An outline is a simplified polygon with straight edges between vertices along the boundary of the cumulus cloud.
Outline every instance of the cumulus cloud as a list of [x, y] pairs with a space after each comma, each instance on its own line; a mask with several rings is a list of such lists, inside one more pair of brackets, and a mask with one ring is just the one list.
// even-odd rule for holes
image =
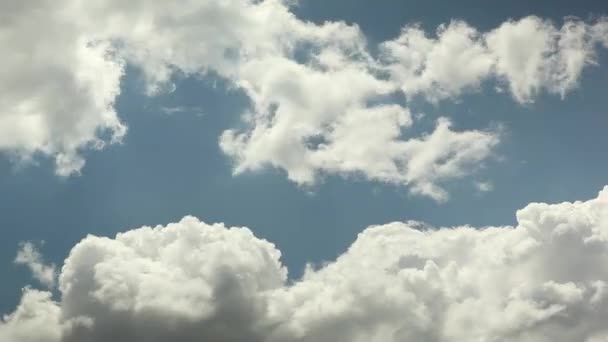
[[[399, 91], [409, 96], [422, 93], [433, 102], [478, 89], [491, 74], [506, 82], [517, 102], [528, 102], [542, 89], [563, 95], [575, 87], [584, 66], [594, 63], [595, 46], [606, 43], [606, 19], [590, 23], [568, 19], [561, 28], [534, 16], [507, 22], [493, 31], [482, 33], [461, 20], [440, 26], [433, 38], [417, 27], [407, 26], [398, 38], [380, 44], [380, 56], [373, 56], [359, 27], [338, 21], [315, 24], [299, 19], [290, 10], [288, 0], [249, 0], [165, 2], [102, 0], [57, 2], [37, 0], [31, 4], [1, 4], [0, 41], [8, 52], [1, 57], [5, 67], [0, 73], [0, 151], [7, 151], [26, 159], [41, 154], [54, 157], [58, 175], [76, 174], [84, 166], [83, 149], [100, 149], [110, 143], [120, 142], [127, 130], [114, 109], [126, 63], [139, 68], [146, 77], [146, 92], [152, 96], [175, 87], [172, 82], [175, 73], [203, 75], [212, 72], [248, 94], [252, 105], [243, 111], [244, 124], [224, 132], [218, 140], [223, 151], [233, 160], [235, 173], [271, 166], [285, 171], [290, 180], [303, 185], [313, 184], [324, 175], [356, 176], [407, 187], [411, 192], [444, 201], [448, 196], [442, 183], [470, 174], [489, 157], [500, 136], [484, 127], [466, 131], [452, 129], [448, 119], [439, 119], [436, 129], [421, 136], [410, 135], [413, 120], [406, 105], [395, 99]], [[455, 146], [432, 139], [439, 134], [454, 142]]]
[[[166, 3], [143, 1], [130, 1], [128, 5], [121, 1], [62, 1], [37, 0], [27, 3], [4, 2], [0, 7], [0, 41], [5, 51], [1, 58], [3, 66], [0, 77], [0, 151], [8, 151], [26, 160], [40, 154], [54, 157], [58, 175], [77, 174], [85, 164], [80, 152], [85, 149], [102, 149], [106, 144], [120, 142], [126, 131], [126, 127], [119, 119], [113, 105], [120, 92], [120, 81], [127, 61], [143, 70], [148, 79], [148, 90], [151, 95], [165, 89], [174, 70], [192, 73], [213, 69], [226, 76], [233, 74], [238, 68], [240, 57], [260, 53], [269, 54], [288, 47], [292, 42], [290, 35], [299, 29], [308, 32], [304, 23], [298, 28], [291, 28], [291, 23], [299, 23], [280, 1], [271, 0], [260, 3], [256, 1], [191, 1], [184, 3]], [[282, 37], [281, 30], [286, 30], [286, 37]]]
[[[388, 96], [394, 89], [390, 83], [377, 78], [363, 66], [350, 64], [334, 65], [330, 70], [321, 71], [291, 62], [286, 63], [272, 59], [261, 64], [254, 64], [250, 74], [245, 75], [252, 85], [249, 90], [258, 105], [256, 112], [252, 113], [252, 122], [245, 131], [227, 130], [219, 140], [223, 151], [236, 161], [236, 174], [248, 170], [256, 170], [269, 165], [285, 170], [290, 179], [300, 184], [309, 185], [315, 183], [320, 174], [362, 175], [368, 179], [401, 185], [408, 185], [413, 193], [426, 195], [439, 200], [447, 199], [447, 193], [441, 188], [440, 183], [472, 172], [477, 164], [489, 157], [500, 136], [496, 131], [456, 131], [451, 129], [449, 120], [443, 118], [439, 120], [435, 129], [427, 135], [419, 137], [408, 136], [406, 130], [414, 124], [409, 110], [399, 105], [382, 102], [382, 97]], [[368, 105], [375, 100], [380, 103]]]
[[606, 47], [606, 18], [601, 18], [590, 24], [577, 19], [566, 19], [561, 27], [557, 27], [553, 22], [532, 16], [507, 21], [494, 30], [482, 33], [463, 21], [455, 21], [439, 27], [435, 37], [430, 37], [417, 26], [406, 26], [398, 38], [385, 42], [381, 46], [382, 56], [393, 79], [400, 83], [405, 94], [411, 96], [420, 94], [432, 101], [458, 97], [464, 92], [478, 90], [483, 81], [493, 78], [506, 84], [515, 100], [522, 103], [532, 102], [537, 94], [542, 90], [563, 96], [577, 86], [583, 69], [587, 66], [596, 64], [597, 47], [601, 42]]
[[3, 2], [0, 6], [0, 43], [4, 51], [0, 60], [3, 66], [0, 75], [0, 151], [11, 151], [23, 158], [31, 158], [35, 153], [55, 157], [57, 174], [64, 175], [78, 172], [84, 163], [79, 151], [86, 148], [100, 149], [106, 143], [118, 142], [125, 133], [126, 127], [119, 119], [113, 107], [123, 72], [123, 62], [119, 59], [108, 57], [108, 43], [93, 40], [69, 14], [54, 1], [38, 0], [30, 2]]
[[481, 41], [481, 35], [476, 29], [461, 21], [455, 21], [447, 25], [441, 25], [436, 32], [437, 38], [431, 38], [420, 28], [416, 26], [405, 26], [398, 38], [385, 42], [381, 46], [382, 56], [387, 64], [392, 78], [401, 85], [404, 93], [410, 96], [421, 93], [425, 93], [429, 99], [435, 101], [446, 98], [459, 96], [464, 90], [479, 88], [482, 80], [490, 73], [494, 63], [494, 58]]
[[255, 237], [248, 228], [228, 228], [221, 224], [208, 225], [191, 216], [166, 226], [138, 228], [118, 235], [114, 239], [89, 236], [75, 246], [64, 263], [59, 280], [60, 297], [56, 303], [49, 293], [26, 288], [21, 302], [15, 312], [4, 317], [0, 326], [0, 339], [13, 342], [45, 341], [49, 342], [146, 341], [332, 341], [604, 341], [608, 336], [605, 322], [608, 317], [608, 274], [603, 266], [608, 260], [608, 190], [607, 186], [595, 199], [555, 204], [533, 203], [518, 211], [516, 226], [476, 228], [472, 227], [435, 228], [416, 222], [398, 222], [370, 227], [361, 232], [350, 248], [335, 260], [317, 269], [309, 267], [301, 279], [289, 283], [286, 268], [280, 264], [280, 252], [270, 243]]
[[[583, 22], [567, 20], [561, 29], [557, 28], [550, 22], [542, 20], [536, 17], [529, 17], [518, 21], [507, 22], [488, 34], [486, 38], [489, 49], [496, 57], [496, 73], [507, 81], [513, 95], [519, 102], [530, 102], [537, 93], [543, 89], [563, 96], [576, 85], [584, 67], [592, 63], [595, 51], [594, 40], [589, 37], [587, 32], [593, 28]], [[522, 45], [527, 45], [527, 49], [520, 49]]]
[[[55, 336], [55, 341], [106, 341], [110, 339], [118, 341], [260, 341], [269, 328], [263, 320], [268, 305], [267, 294], [286, 283], [286, 270], [279, 262], [280, 252], [270, 243], [256, 238], [247, 228], [226, 228], [223, 224], [207, 225], [192, 217], [187, 217], [179, 222], [163, 227], [145, 227], [120, 234], [114, 239], [89, 236], [74, 247], [63, 265], [59, 279], [60, 303], [54, 303], [49, 294], [26, 288], [20, 307], [13, 314], [6, 316], [0, 327], [0, 337], [12, 336], [11, 342], [32, 341], [53, 341], [50, 337]], [[43, 325], [45, 335], [38, 335], [31, 328], [38, 324]]]
[[15, 263], [27, 266], [36, 280], [49, 288], [53, 288], [55, 286], [56, 276], [56, 268], [54, 264], [45, 264], [40, 253], [32, 242], [26, 242], [21, 244], [20, 248], [14, 261]]
[[[395, 94], [401, 90], [407, 95], [426, 91], [434, 99], [457, 96], [466, 91], [477, 89], [490, 72], [502, 77], [498, 62], [505, 60], [489, 41], [502, 43], [510, 37], [497, 33], [498, 38], [492, 40], [489, 33], [480, 33], [462, 21], [439, 27], [437, 39], [426, 38], [420, 29], [407, 28], [397, 40], [384, 43], [380, 60], [370, 55], [364, 35], [357, 27], [340, 22], [330, 22], [318, 25], [305, 22], [295, 17], [281, 1], [208, 3], [193, 2], [189, 13], [196, 13], [197, 21], [183, 20], [183, 10], [167, 4], [144, 6], [139, 2], [129, 8], [129, 14], [106, 1], [101, 11], [114, 21], [95, 25], [112, 28], [105, 35], [119, 39], [123, 45], [121, 56], [142, 68], [150, 81], [151, 93], [170, 81], [172, 70], [188, 73], [204, 73], [211, 70], [226, 78], [248, 95], [253, 105], [244, 112], [242, 128], [225, 130], [218, 141], [222, 151], [234, 161], [234, 174], [271, 167], [284, 170], [290, 180], [305, 186], [316, 184], [325, 175], [359, 176], [365, 179], [404, 186], [412, 193], [443, 201], [450, 197], [442, 184], [473, 173], [489, 159], [500, 138], [499, 132], [483, 128], [465, 131], [453, 129], [450, 120], [440, 117], [435, 129], [420, 136], [412, 136], [408, 131], [415, 123], [407, 107], [395, 101]], [[547, 72], [569, 89], [578, 78], [577, 64], [591, 62], [593, 55], [590, 51], [582, 61], [570, 57], [563, 73], [576, 76], [555, 76], [553, 68]], [[595, 43], [577, 44], [576, 31], [572, 38], [560, 40], [560, 53], [570, 56], [580, 49], [588, 51]], [[576, 22], [587, 30], [599, 27]], [[140, 28], [135, 35], [130, 28], [134, 24]], [[508, 81], [520, 83], [515, 77], [507, 75]], [[413, 65], [409, 71], [402, 68], [404, 63]], [[514, 96], [521, 102], [522, 97], [513, 89]], [[154, 37], [154, 48], [150, 48], [150, 37]], [[521, 21], [533, 21], [541, 19], [531, 17]]]
[[46, 291], [41, 291], [29, 288], [25, 288], [21, 300], [17, 309], [12, 313], [3, 317], [0, 324], [0, 340], [10, 342], [53, 342], [62, 340], [62, 336], [61, 327], [63, 323], [61, 320], [61, 308], [52, 299], [51, 293]]

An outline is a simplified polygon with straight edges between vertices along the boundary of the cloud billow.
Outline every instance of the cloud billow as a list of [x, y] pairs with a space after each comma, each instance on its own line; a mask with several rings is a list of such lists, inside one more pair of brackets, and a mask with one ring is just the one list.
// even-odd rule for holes
[[89, 236], [74, 247], [63, 265], [59, 279], [60, 301], [54, 302], [48, 292], [25, 288], [20, 306], [0, 323], [0, 340], [14, 342], [182, 341], [283, 341], [337, 342], [342, 341], [604, 341], [608, 336], [605, 322], [608, 317], [608, 274], [602, 267], [608, 260], [608, 190], [607, 186], [595, 199], [555, 204], [533, 203], [518, 211], [516, 226], [475, 228], [468, 226], [438, 229], [416, 222], [398, 222], [370, 227], [361, 232], [350, 248], [336, 259], [317, 269], [309, 267], [301, 279], [289, 283], [286, 269], [280, 262], [280, 253], [273, 244], [255, 237], [248, 228], [228, 228], [221, 224], [208, 225], [191, 216], [165, 226], [139, 228], [117, 235], [114, 239]]
[[[291, 12], [287, 2], [278, 0], [252, 1], [189, 1], [184, 3], [116, 0], [56, 2], [37, 0], [29, 6], [3, 4], [0, 41], [9, 52], [1, 57], [5, 66], [0, 77], [0, 150], [28, 159], [40, 154], [55, 158], [58, 175], [78, 174], [85, 163], [81, 151], [120, 142], [128, 130], [114, 109], [126, 63], [143, 70], [148, 94], [152, 96], [168, 88], [175, 70], [187, 75], [203, 75], [212, 71], [246, 93], [252, 104], [242, 114], [244, 128], [227, 130], [219, 136], [219, 147], [234, 162], [234, 174], [271, 167], [284, 170], [291, 181], [304, 186], [316, 184], [323, 175], [360, 176], [367, 180], [403, 186], [413, 193], [445, 202], [449, 197], [444, 184], [471, 175], [491, 159], [501, 138], [499, 131], [483, 127], [467, 130], [455, 129], [449, 118], [439, 118], [434, 128], [420, 136], [407, 134], [416, 123], [407, 107], [389, 99], [400, 91], [408, 97], [420, 95], [432, 102], [456, 98], [466, 92], [477, 91], [484, 80], [497, 79], [499, 87], [506, 86], [517, 102], [530, 103], [543, 90], [563, 96], [577, 86], [583, 68], [594, 64], [597, 47], [607, 45], [608, 22], [604, 17], [589, 23], [568, 18], [560, 28], [537, 16], [508, 21], [492, 31], [482, 32], [459, 20], [440, 27], [433, 38], [414, 26], [405, 26], [399, 37], [380, 43], [380, 56], [373, 56], [359, 27], [338, 21], [316, 24], [299, 19]], [[31, 22], [40, 22], [41, 32], [32, 29]], [[22, 62], [26, 54], [32, 63]]]

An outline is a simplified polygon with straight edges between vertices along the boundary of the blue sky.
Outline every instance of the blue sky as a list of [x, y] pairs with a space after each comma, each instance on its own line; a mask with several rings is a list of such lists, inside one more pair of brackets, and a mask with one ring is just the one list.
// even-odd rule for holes
[[[0, 224], [3, 234], [0, 245], [0, 312], [10, 313], [20, 300], [21, 288], [32, 281], [27, 268], [13, 263], [21, 241], [37, 243], [46, 261], [61, 265], [72, 247], [89, 234], [113, 237], [116, 233], [143, 226], [178, 222], [184, 215], [193, 215], [208, 223], [223, 222], [228, 226], [247, 226], [260, 238], [273, 242], [282, 254], [281, 261], [289, 270], [290, 279], [299, 279], [307, 262], [320, 266], [344, 253], [367, 226], [415, 219], [438, 227], [468, 225], [476, 227], [517, 225], [515, 212], [533, 202], [554, 203], [594, 198], [607, 182], [608, 112], [605, 93], [608, 88], [608, 51], [598, 48], [596, 64], [584, 68], [575, 87], [562, 97], [541, 90], [531, 103], [518, 103], [509, 91], [495, 92], [496, 82], [483, 79], [480, 89], [433, 103], [421, 97], [406, 100], [401, 94], [393, 95], [413, 113], [425, 113], [413, 129], [419, 132], [431, 132], [438, 117], [449, 116], [455, 131], [496, 129], [500, 134], [500, 141], [478, 171], [442, 183], [450, 197], [445, 202], [412, 193], [409, 187], [376, 180], [361, 174], [326, 173], [312, 185], [300, 185], [289, 179], [285, 169], [269, 167], [233, 174], [237, 162], [220, 148], [218, 140], [225, 130], [244, 126], [242, 116], [252, 105], [247, 93], [214, 72], [202, 75], [177, 72], [170, 77], [176, 89], [153, 95], [145, 94], [149, 79], [136, 63], [128, 61], [114, 109], [128, 130], [121, 143], [109, 144], [101, 150], [83, 149], [80, 153], [87, 162], [79, 172], [66, 177], [57, 175], [52, 155], [36, 152], [32, 161], [19, 161], [19, 151], [10, 150], [0, 154]], [[608, 13], [606, 1], [511, 1], [507, 2], [467, 1], [392, 1], [335, 0], [329, 1], [302, 0], [290, 10], [301, 20], [317, 23], [340, 20], [358, 25], [372, 51], [382, 42], [397, 38], [402, 27], [416, 23], [431, 36], [439, 24], [460, 18], [483, 33], [493, 29], [510, 19], [518, 20], [531, 14], [550, 21], [560, 28], [565, 17], [575, 16], [591, 22]], [[491, 184], [489, 191], [481, 191], [474, 186], [475, 182]]]

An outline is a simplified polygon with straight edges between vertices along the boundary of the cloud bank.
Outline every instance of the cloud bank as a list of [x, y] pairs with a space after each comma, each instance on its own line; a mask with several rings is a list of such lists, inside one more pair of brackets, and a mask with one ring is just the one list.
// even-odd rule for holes
[[[103, 0], [53, 2], [49, 0], [37, 0], [27, 4], [0, 4], [0, 42], [8, 52], [1, 57], [4, 67], [0, 75], [0, 150], [28, 159], [40, 154], [55, 157], [58, 175], [78, 173], [85, 163], [82, 152], [120, 142], [127, 129], [114, 109], [126, 63], [143, 70], [150, 96], [172, 88], [171, 81], [176, 72], [186, 75], [216, 73], [250, 96], [251, 106], [243, 112], [244, 126], [225, 131], [219, 138], [220, 149], [234, 162], [235, 174], [271, 166], [285, 171], [289, 179], [301, 185], [314, 185], [323, 175], [360, 176], [365, 179], [405, 186], [414, 194], [426, 195], [440, 201], [449, 198], [442, 184], [474, 173], [491, 156], [500, 139], [499, 132], [482, 127], [472, 130], [458, 130], [445, 118], [439, 118], [435, 128], [420, 136], [411, 133], [415, 122], [406, 105], [396, 100], [396, 94], [421, 95], [430, 101], [454, 98], [466, 92], [480, 90], [483, 81], [494, 79], [509, 89], [516, 102], [531, 102], [540, 91], [564, 95], [577, 86], [583, 67], [594, 64], [597, 46], [608, 45], [608, 20], [601, 18], [589, 23], [568, 18], [561, 27], [535, 16], [508, 21], [490, 32], [479, 32], [467, 23], [457, 21], [441, 26], [433, 37], [414, 26], [405, 26], [399, 38], [381, 43], [379, 56], [373, 56], [359, 27], [341, 22], [311, 23], [297, 18], [290, 11], [288, 1], [274, 0], [257, 1], [249, 0], [164, 2]], [[37, 22], [42, 30], [35, 29], [30, 22]]]
[[604, 266], [608, 261], [608, 190], [606, 186], [594, 200], [555, 204], [532, 203], [517, 212], [517, 226], [476, 228], [468, 226], [438, 229], [416, 222], [398, 222], [366, 228], [342, 256], [318, 269], [309, 266], [302, 279], [289, 283], [286, 269], [280, 262], [280, 253], [272, 243], [255, 237], [249, 229], [204, 223], [191, 216], [166, 226], [144, 227], [119, 234], [114, 239], [88, 236], [72, 249], [61, 270], [58, 302], [48, 292], [25, 288], [19, 307], [0, 322], [0, 340], [14, 342], [181, 341], [283, 341], [337, 342], [344, 341], [573, 341], [599, 342], [608, 339], [608, 272]]

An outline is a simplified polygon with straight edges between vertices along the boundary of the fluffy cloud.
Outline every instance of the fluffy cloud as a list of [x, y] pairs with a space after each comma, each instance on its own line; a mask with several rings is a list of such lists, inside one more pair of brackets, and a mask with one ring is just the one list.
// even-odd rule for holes
[[[42, 341], [46, 337], [32, 335], [31, 327], [40, 324], [44, 326], [43, 332], [52, 331], [48, 336], [62, 336], [58, 341], [105, 341], [112, 339], [119, 341], [244, 341], [259, 341], [268, 328], [262, 324], [267, 308], [267, 293], [283, 285], [286, 280], [286, 270], [279, 262], [280, 253], [272, 244], [256, 238], [247, 228], [227, 228], [220, 224], [207, 225], [192, 217], [187, 217], [177, 223], [155, 228], [145, 227], [120, 234], [114, 239], [89, 236], [74, 247], [64, 264], [59, 279], [60, 303], [53, 303], [49, 294], [26, 288], [21, 304], [16, 312], [5, 318], [0, 328], [0, 341]], [[2, 339], [9, 335], [13, 339]]]
[[[496, 57], [496, 74], [507, 80], [510, 89], [514, 97], [521, 102], [530, 102], [537, 93], [543, 89], [563, 96], [576, 85], [584, 67], [592, 63], [595, 52], [595, 41], [587, 34], [592, 27], [582, 22], [567, 20], [560, 30], [551, 24], [536, 17], [528, 17], [516, 22], [507, 22], [488, 34], [486, 38], [489, 49]], [[528, 48], [521, 49], [521, 45]]]
[[[408, 130], [414, 123], [409, 110], [393, 100], [398, 88], [395, 83], [381, 77], [381, 68], [358, 48], [361, 44], [338, 48], [332, 45], [312, 53], [309, 64], [301, 64], [289, 59], [271, 57], [244, 63], [240, 75], [240, 84], [254, 102], [254, 108], [246, 117], [245, 129], [225, 131], [219, 140], [223, 151], [235, 161], [235, 173], [259, 169], [269, 165], [286, 171], [289, 179], [299, 184], [308, 185], [314, 184], [320, 176], [328, 174], [358, 175], [370, 180], [409, 186], [411, 193], [426, 195], [438, 200], [445, 200], [448, 196], [440, 182], [464, 176], [474, 171], [473, 166], [487, 159], [499, 140], [499, 132], [478, 130], [464, 131], [452, 130], [448, 119], [440, 118], [435, 130], [419, 137], [408, 134]], [[357, 58], [352, 57], [353, 49]]]
[[[1, 4], [0, 41], [8, 52], [1, 57], [5, 67], [0, 73], [0, 149], [27, 159], [39, 154], [55, 157], [59, 175], [75, 174], [84, 166], [83, 149], [102, 149], [106, 144], [120, 142], [127, 130], [113, 109], [126, 63], [143, 70], [150, 96], [171, 88], [174, 73], [205, 75], [211, 71], [248, 94], [252, 105], [243, 111], [243, 126], [225, 131], [218, 140], [223, 151], [233, 160], [235, 173], [271, 166], [285, 171], [290, 180], [303, 185], [313, 184], [324, 175], [360, 176], [365, 179], [406, 186], [411, 192], [444, 201], [448, 196], [442, 183], [471, 174], [489, 157], [500, 136], [484, 127], [468, 131], [453, 130], [446, 118], [439, 119], [435, 130], [418, 137], [411, 134], [414, 122], [407, 107], [395, 98], [398, 93], [423, 94], [432, 101], [459, 96], [466, 91], [477, 90], [490, 74], [506, 82], [516, 100], [527, 103], [541, 89], [563, 95], [574, 87], [584, 66], [593, 63], [596, 44], [606, 44], [606, 19], [590, 24], [568, 19], [561, 28], [535, 17], [507, 22], [491, 32], [481, 33], [462, 21], [440, 26], [434, 39], [416, 27], [406, 27], [397, 39], [381, 43], [380, 56], [373, 56], [359, 27], [341, 22], [315, 24], [301, 20], [291, 13], [288, 0], [249, 0], [164, 2], [103, 0], [57, 2], [37, 0], [33, 4]], [[35, 30], [32, 21], [45, 30]]]
[[53, 342], [62, 340], [62, 332], [61, 309], [57, 304], [52, 301], [50, 292], [34, 290], [35, 289], [25, 288], [19, 306], [12, 314], [4, 316], [0, 325], [0, 340], [10, 342]]
[[441, 182], [468, 174], [481, 162], [488, 158], [499, 139], [498, 133], [491, 131], [453, 131], [447, 119], [440, 119], [434, 131], [422, 137], [408, 136], [405, 132], [413, 123], [410, 112], [404, 107], [386, 102], [386, 98], [395, 90], [389, 82], [378, 79], [364, 66], [350, 63], [335, 62], [326, 70], [321, 71], [291, 62], [272, 59], [252, 64], [243, 77], [248, 80], [249, 91], [256, 104], [256, 110], [251, 116], [249, 127], [243, 131], [227, 130], [220, 138], [220, 147], [236, 161], [236, 174], [248, 170], [256, 170], [269, 165], [285, 170], [291, 180], [304, 185], [314, 184], [320, 174], [362, 175], [368, 179], [401, 185], [408, 185], [413, 193], [426, 195], [438, 200], [445, 200], [449, 196], [440, 186]]
[[401, 84], [404, 92], [410, 96], [421, 94], [433, 101], [457, 97], [466, 91], [478, 90], [483, 81], [493, 77], [506, 83], [514, 98], [521, 103], [532, 102], [536, 94], [543, 90], [563, 96], [576, 87], [584, 67], [595, 64], [597, 46], [606, 40], [606, 18], [601, 18], [592, 24], [573, 19], [566, 19], [561, 28], [549, 21], [533, 16], [517, 20], [509, 20], [493, 30], [481, 33], [463, 21], [456, 21], [439, 27], [435, 38], [429, 37], [419, 27], [413, 26], [404, 27], [400, 36], [381, 45], [382, 56], [393, 79]]
[[126, 130], [113, 109], [114, 100], [119, 92], [120, 79], [123, 73], [123, 64], [121, 60], [108, 57], [107, 42], [94, 41], [82, 29], [78, 23], [53, 1], [37, 0], [29, 3], [13, 2], [3, 2], [0, 6], [0, 44], [4, 51], [0, 60], [3, 66], [0, 75], [0, 151], [12, 151], [22, 158], [29, 158], [36, 154], [54, 156], [58, 174], [67, 175], [79, 171], [84, 162], [79, 153], [84, 148], [102, 148], [104, 144], [120, 141]]
[[0, 339], [12, 342], [45, 341], [49, 342], [146, 341], [333, 341], [604, 341], [608, 336], [605, 322], [608, 317], [608, 272], [602, 267], [608, 260], [608, 190], [608, 186], [594, 199], [584, 202], [552, 204], [533, 203], [518, 212], [516, 227], [489, 227], [478, 229], [469, 226], [437, 229], [417, 222], [394, 223], [366, 228], [344, 254], [319, 269], [309, 267], [301, 279], [291, 283], [286, 280], [286, 270], [280, 263], [280, 253], [271, 243], [257, 238], [246, 228], [228, 228], [220, 224], [208, 225], [191, 216], [165, 227], [145, 227], [129, 231], [112, 239], [89, 236], [74, 247], [64, 264], [59, 281], [60, 299], [54, 303], [49, 293], [26, 288], [20, 306], [0, 323]]
[[382, 56], [392, 77], [396, 82], [400, 83], [404, 93], [411, 96], [421, 93], [425, 93], [429, 99], [434, 101], [446, 98], [459, 96], [463, 91], [480, 87], [481, 81], [490, 73], [494, 63], [494, 58], [481, 41], [481, 36], [476, 29], [461, 21], [455, 21], [447, 25], [440, 26], [437, 31], [437, 38], [429, 38], [424, 31], [416, 26], [405, 27], [398, 38], [385, 42], [381, 46]]
[[4, 3], [0, 5], [0, 42], [6, 51], [1, 58], [3, 66], [0, 76], [0, 151], [6, 151], [26, 160], [40, 154], [55, 157], [57, 174], [66, 175], [79, 172], [85, 162], [80, 153], [86, 148], [101, 149], [105, 144], [120, 142], [126, 131], [126, 127], [119, 119], [113, 105], [120, 92], [120, 81], [126, 61], [144, 70], [149, 81], [148, 90], [152, 94], [163, 90], [175, 69], [188, 73], [203, 73], [211, 69], [227, 77], [232, 76], [238, 71], [241, 59], [259, 55], [280, 54], [282, 49], [289, 50], [300, 36], [316, 34], [349, 38], [350, 28], [334, 23], [319, 27], [298, 21], [280, 1], [190, 1], [183, 3], [151, 3], [147, 1], [130, 1], [128, 5], [121, 1], [62, 1], [37, 0], [26, 4]]

